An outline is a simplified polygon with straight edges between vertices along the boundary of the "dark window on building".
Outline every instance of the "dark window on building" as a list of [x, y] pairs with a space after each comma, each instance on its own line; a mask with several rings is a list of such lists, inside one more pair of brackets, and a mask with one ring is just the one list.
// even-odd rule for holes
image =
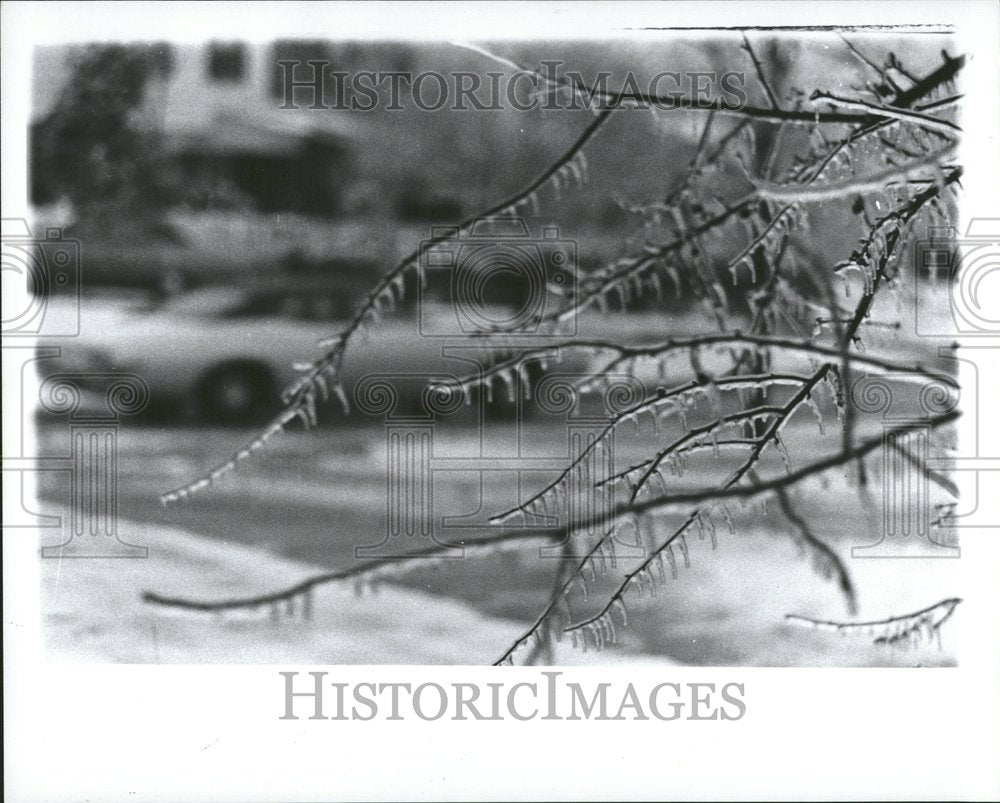
[[208, 67], [209, 76], [213, 81], [238, 83], [244, 79], [246, 72], [246, 49], [244, 45], [239, 43], [212, 43], [209, 48]]
[[285, 69], [280, 62], [289, 61], [297, 63], [292, 68], [294, 81], [311, 81], [314, 74], [307, 62], [316, 61], [330, 62], [332, 50], [329, 43], [321, 40], [279, 40], [273, 44], [271, 57], [272, 71], [271, 91], [274, 98], [283, 97], [285, 82]]

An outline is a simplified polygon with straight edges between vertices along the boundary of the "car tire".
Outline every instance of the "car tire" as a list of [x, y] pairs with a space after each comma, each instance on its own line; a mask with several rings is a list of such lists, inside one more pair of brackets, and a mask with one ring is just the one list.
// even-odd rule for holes
[[267, 367], [252, 363], [239, 363], [219, 366], [210, 372], [200, 384], [198, 396], [200, 413], [205, 420], [219, 424], [238, 424], [257, 423], [274, 413], [278, 406], [278, 399], [273, 375]]

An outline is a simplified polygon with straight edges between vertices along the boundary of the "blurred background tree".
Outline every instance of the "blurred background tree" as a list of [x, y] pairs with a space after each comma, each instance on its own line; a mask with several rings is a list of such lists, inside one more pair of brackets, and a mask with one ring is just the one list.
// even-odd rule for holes
[[71, 75], [50, 112], [32, 127], [32, 197], [42, 203], [64, 199], [71, 202], [78, 218], [91, 219], [125, 213], [131, 216], [155, 213], [170, 203], [170, 183], [154, 130], [143, 122], [142, 105], [148, 80], [171, 54], [157, 45], [134, 44], [98, 44], [79, 50]]

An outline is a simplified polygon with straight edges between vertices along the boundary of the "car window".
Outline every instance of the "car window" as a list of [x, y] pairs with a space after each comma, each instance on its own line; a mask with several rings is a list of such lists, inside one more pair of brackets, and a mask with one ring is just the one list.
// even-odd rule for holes
[[222, 319], [257, 318], [276, 317], [292, 320], [315, 321], [329, 321], [343, 319], [351, 313], [356, 300], [351, 294], [327, 289], [302, 288], [294, 292], [278, 290], [254, 291], [219, 289], [190, 292], [158, 307], [158, 311], [173, 315], [195, 316]]
[[316, 294], [270, 292], [249, 295], [244, 302], [231, 308], [223, 313], [224, 317], [231, 318], [250, 317], [248, 318], [276, 317], [294, 320], [329, 320], [336, 317], [337, 306], [332, 295], [325, 293]]
[[280, 295], [270, 293], [268, 294], [250, 294], [244, 297], [239, 304], [234, 305], [224, 310], [220, 310], [220, 317], [229, 318], [251, 318], [270, 317], [285, 314], [283, 308], [284, 298]]
[[246, 303], [246, 292], [238, 289], [224, 288], [212, 288], [192, 291], [172, 298], [157, 307], [155, 311], [160, 314], [171, 316], [222, 316]]

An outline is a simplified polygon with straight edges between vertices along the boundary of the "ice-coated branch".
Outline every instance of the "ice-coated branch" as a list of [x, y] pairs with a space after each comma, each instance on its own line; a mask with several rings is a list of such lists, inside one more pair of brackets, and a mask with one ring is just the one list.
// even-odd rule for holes
[[[526, 362], [546, 358], [554, 348], [592, 350], [596, 359], [581, 387], [591, 389], [612, 371], [634, 369], [638, 360], [658, 361], [665, 382], [668, 358], [689, 355], [694, 379], [648, 397], [609, 417], [602, 431], [544, 489], [492, 520], [503, 523], [520, 513], [525, 526], [448, 546], [433, 544], [403, 558], [379, 559], [317, 574], [279, 591], [207, 601], [146, 591], [144, 602], [164, 608], [199, 613], [255, 612], [311, 614], [315, 587], [334, 582], [376, 583], [443, 560], [456, 545], [475, 555], [538, 544], [563, 544], [549, 600], [526, 632], [512, 643], [496, 663], [508, 664], [534, 639], [535, 651], [565, 631], [600, 645], [615, 638], [616, 616], [625, 624], [627, 591], [656, 589], [652, 570], [677, 575], [678, 556], [688, 563], [687, 539], [694, 525], [715, 535], [713, 516], [722, 511], [732, 527], [727, 500], [776, 497], [797, 538], [841, 588], [853, 616], [856, 594], [845, 565], [796, 509], [789, 491], [802, 481], [854, 462], [863, 470], [866, 456], [888, 444], [944, 489], [956, 493], [955, 483], [931, 470], [899, 441], [911, 433], [908, 424], [856, 443], [853, 406], [843, 392], [856, 368], [897, 375], [901, 381], [939, 377], [925, 369], [853, 350], [880, 287], [894, 280], [891, 261], [901, 253], [911, 221], [961, 179], [962, 168], [949, 164], [960, 127], [942, 116], [961, 96], [942, 97], [965, 62], [947, 56], [936, 70], [903, 89], [847, 44], [892, 87], [879, 86], [871, 101], [817, 92], [810, 99], [833, 109], [782, 108], [745, 33], [742, 40], [769, 103], [766, 107], [596, 89], [573, 79], [526, 70], [541, 78], [543, 91], [570, 91], [597, 115], [565, 152], [520, 191], [421, 244], [375, 283], [342, 330], [320, 344], [321, 356], [298, 367], [301, 375], [283, 392], [283, 408], [258, 437], [213, 471], [161, 497], [165, 504], [186, 498], [238, 466], [297, 418], [307, 429], [317, 424], [316, 403], [336, 395], [348, 412], [341, 369], [353, 338], [398, 304], [412, 281], [423, 283], [426, 252], [468, 232], [477, 220], [516, 212], [569, 174], [582, 181], [584, 149], [617, 109], [643, 104], [707, 116], [684, 180], [659, 203], [643, 209], [662, 230], [645, 227], [642, 242], [597, 272], [579, 277], [579, 288], [530, 324], [547, 333], [557, 333], [562, 322], [595, 304], [603, 309], [614, 292], [624, 305], [669, 277], [681, 295], [683, 270], [696, 299], [706, 303], [720, 331], [633, 346], [606, 339], [574, 339], [504, 357], [451, 389], [467, 395], [502, 380], [516, 394], [515, 374], [527, 378]], [[560, 526], [542, 527], [531, 516], [569, 498], [568, 479], [586, 473], [584, 460], [625, 422], [648, 414], [656, 427], [675, 413], [683, 431], [645, 460], [595, 484], [600, 487], [627, 480], [631, 494], [607, 491], [611, 509]], [[798, 266], [789, 252], [804, 224], [805, 205], [869, 195], [890, 196], [891, 211], [872, 223], [864, 196], [851, 208], [866, 225], [859, 247], [832, 271], [816, 267], [808, 276], [819, 298], [810, 298], [784, 274]], [[626, 520], [639, 525], [664, 512], [687, 514], [679, 528], [653, 534], [650, 553], [624, 580], [595, 615], [572, 625], [569, 592], [614, 564], [615, 531]], [[793, 469], [782, 442], [782, 428], [804, 406], [824, 421], [811, 394], [824, 379], [829, 381], [844, 425], [838, 449]], [[653, 490], [653, 479], [667, 461], [720, 446], [737, 448], [741, 463], [723, 482], [705, 479], [702, 487]], [[960, 600], [949, 599], [916, 613], [877, 622], [839, 623], [789, 616], [793, 620], [836, 629], [869, 628], [882, 644], [911, 638], [913, 632], [936, 632]], [[751, 279], [749, 332], [733, 330], [732, 314], [741, 314], [717, 278], [726, 266], [736, 284]], [[811, 128], [805, 161], [796, 159], [785, 175], [774, 179], [778, 136], [784, 146], [795, 140], [797, 125]], [[832, 278], [850, 269], [864, 276], [864, 290], [858, 304], [842, 307], [831, 290]], [[849, 160], [865, 152], [852, 146], [864, 138], [888, 133], [897, 139], [884, 142], [883, 162], [856, 172]], [[689, 429], [685, 415], [702, 394], [712, 402], [711, 421]], [[711, 377], [701, 363], [703, 350], [727, 352], [733, 365]], [[782, 455], [785, 471], [761, 478], [762, 456], [770, 444]], [[771, 363], [791, 354], [810, 367], [800, 373], [776, 373]], [[777, 124], [764, 171], [754, 135]], [[572, 537], [598, 538], [581, 561], [571, 557]], [[959, 413], [949, 410], [927, 421], [932, 429], [954, 421]], [[818, 332], [807, 340], [799, 318], [815, 315]], [[521, 72], [519, 64], [472, 45], [472, 50]], [[740, 409], [721, 404], [720, 392], [740, 391]], [[712, 126], [722, 114], [734, 118], [731, 129], [720, 135]], [[736, 164], [715, 164], [730, 145], [736, 145]], [[824, 175], [841, 155], [851, 170]], [[776, 404], [767, 397], [775, 384], [788, 388]]]
[[918, 611], [874, 621], [850, 622], [817, 619], [797, 614], [786, 614], [786, 620], [815, 629], [853, 635], [865, 635], [873, 638], [873, 643], [879, 645], [891, 645], [902, 642], [909, 643], [924, 637], [929, 641], [936, 637], [940, 638], [940, 628], [953, 614], [958, 605], [963, 601], [959, 598], [948, 598]]
[[[721, 487], [701, 491], [672, 493], [624, 506], [623, 511], [634, 516], [664, 507], [693, 503], [698, 505], [687, 517], [682, 525], [656, 548], [641, 565], [625, 576], [624, 580], [597, 613], [566, 628], [566, 632], [586, 631], [601, 644], [613, 608], [625, 615], [625, 594], [634, 583], [641, 595], [643, 578], [653, 580], [650, 571], [655, 562], [659, 562], [675, 542], [682, 544], [681, 550], [686, 562], [688, 552], [684, 536], [687, 531], [703, 514], [708, 503], [731, 498], [748, 498], [787, 489], [808, 478], [863, 457], [884, 445], [883, 436], [879, 435], [861, 442], [853, 447], [772, 479], [756, 481], [746, 485], [737, 485], [736, 481], [746, 475], [753, 466], [747, 463], [742, 472]], [[955, 420], [959, 416], [955, 410], [930, 419], [929, 426], [935, 428]], [[902, 437], [912, 429], [904, 425], [889, 431]]]
[[[690, 567], [689, 552], [686, 540], [686, 533], [697, 520], [701, 512], [698, 508], [691, 512], [680, 526], [636, 568], [626, 574], [622, 582], [597, 613], [565, 628], [565, 632], [572, 634], [575, 640], [581, 638], [585, 645], [588, 634], [598, 648], [615, 640], [616, 632], [613, 617], [614, 610], [620, 614], [622, 627], [627, 626], [628, 618], [625, 594], [635, 583], [638, 593], [642, 597], [647, 577], [651, 588], [651, 593], [655, 593], [655, 581], [651, 571], [654, 565], [659, 565], [662, 571], [664, 555], [669, 562], [672, 576], [677, 577], [677, 564], [673, 549], [675, 542], [679, 545], [685, 568]], [[665, 570], [661, 579], [665, 581]]]
[[490, 554], [498, 550], [521, 547], [531, 543], [549, 543], [560, 540], [562, 535], [555, 531], [536, 530], [530, 531], [498, 532], [479, 538], [444, 545], [436, 543], [402, 557], [386, 557], [360, 563], [345, 569], [316, 574], [284, 589], [261, 594], [215, 600], [202, 600], [184, 597], [173, 597], [151, 591], [143, 592], [143, 602], [156, 606], [200, 613], [219, 613], [242, 610], [251, 611], [278, 605], [298, 599], [305, 599], [316, 587], [331, 583], [350, 581], [368, 581], [396, 577], [418, 568], [424, 568], [451, 557], [457, 547], [470, 554]]
[[[753, 469], [767, 445], [771, 443], [779, 444], [780, 430], [796, 412], [802, 404], [814, 404], [811, 395], [820, 382], [831, 372], [833, 366], [827, 362], [817, 370], [792, 396], [777, 412], [764, 433], [758, 440], [747, 459], [727, 482], [724, 487], [728, 488], [737, 483]], [[783, 456], [787, 463], [787, 458], [782, 451]]]
[[[652, 552], [641, 565], [625, 576], [624, 580], [599, 611], [587, 619], [568, 628], [568, 632], [582, 631], [591, 633], [599, 647], [606, 631], [610, 631], [613, 637], [612, 609], [617, 606], [625, 620], [625, 594], [633, 583], [638, 583], [638, 589], [641, 597], [644, 577], [648, 575], [651, 587], [655, 589], [655, 582], [650, 571], [655, 562], [659, 562], [662, 570], [662, 558], [672, 547], [674, 542], [679, 540], [684, 561], [688, 564], [688, 551], [685, 536], [686, 531], [697, 521], [712, 511], [697, 506], [689, 515], [682, 526]], [[774, 417], [764, 434], [754, 442], [750, 455], [729, 480], [720, 487], [724, 491], [730, 489], [753, 471], [767, 443], [776, 441], [780, 429], [808, 397], [811, 392], [830, 370], [830, 364], [823, 366], [811, 376], [784, 406], [769, 408], [757, 408], [773, 413]], [[675, 563], [671, 551], [668, 559], [676, 577]], [[637, 489], [633, 494], [629, 504], [634, 504], [637, 498]], [[655, 463], [643, 477], [643, 482], [655, 468]]]
[[902, 444], [892, 440], [891, 446], [894, 450], [923, 475], [951, 496], [957, 499], [960, 495], [958, 485], [947, 476], [931, 468], [920, 458]]
[[[420, 258], [428, 249], [457, 235], [457, 231], [425, 242], [400, 262], [379, 281], [359, 307], [349, 325], [329, 342], [331, 346], [323, 356], [309, 365], [303, 375], [283, 393], [286, 405], [259, 435], [224, 462], [205, 474], [160, 496], [164, 505], [177, 501], [210, 485], [260, 449], [294, 420], [301, 420], [306, 427], [315, 424], [317, 392], [324, 401], [333, 392], [347, 409], [346, 395], [339, 382], [340, 365], [349, 341], [369, 317], [378, 317], [381, 304], [394, 303], [395, 295], [403, 295], [403, 275], [415, 266], [419, 268]], [[729, 206], [676, 241], [643, 254], [599, 278], [596, 285], [588, 282], [588, 289], [566, 309], [551, 314], [542, 324], [556, 323], [603, 299], [608, 290], [630, 280], [657, 264], [658, 260], [679, 250], [753, 205], [758, 198], [752, 193]], [[533, 197], [536, 191], [583, 155], [583, 148], [607, 120], [615, 106], [610, 106], [601, 112], [562, 156], [522, 191], [459, 224], [458, 231], [478, 219], [513, 208]], [[933, 90], [952, 81], [964, 64], [964, 57], [952, 58], [945, 55], [942, 65], [908, 90], [897, 95], [891, 104], [896, 108], [904, 108]], [[871, 121], [862, 130], [893, 122], [891, 118]], [[957, 180], [962, 172], [958, 169], [945, 178], [945, 184]], [[927, 104], [922, 110], [930, 110], [936, 104]], [[852, 330], [860, 326], [863, 314]], [[934, 185], [928, 191], [936, 192], [938, 186]], [[730, 140], [726, 137], [719, 150]]]
[[[719, 99], [658, 94], [639, 91], [613, 90], [592, 86], [564, 77], [552, 77], [538, 70], [527, 68], [478, 46], [463, 44], [459, 45], [474, 51], [510, 68], [537, 77], [547, 86], [560, 86], [583, 98], [597, 108], [604, 110], [627, 106], [652, 107], [661, 111], [717, 112], [753, 120], [809, 126], [854, 124], [863, 125], [879, 119], [895, 119], [875, 106], [862, 112], [813, 111], [803, 109], [783, 109], [777, 103], [748, 42], [746, 48], [750, 53], [771, 105], [765, 107]], [[913, 102], [909, 96], [920, 97], [932, 88], [951, 79], [964, 64], [965, 56], [951, 58], [944, 54], [944, 63], [923, 82], [897, 97], [897, 104]]]
[[[780, 184], [761, 183], [756, 186], [755, 194], [758, 198], [782, 202], [817, 203], [880, 190], [891, 185], [905, 183], [914, 178], [922, 178], [933, 183], [950, 183], [949, 177], [961, 172], [960, 168], [946, 169], [945, 162], [955, 151], [957, 145], [951, 144], [933, 153], [901, 165], [889, 167], [882, 171], [859, 178], [852, 177], [819, 185], [804, 185], [794, 182]], [[928, 170], [932, 173], [931, 179], [925, 176]]]
[[755, 69], [758, 79], [764, 90], [769, 102], [771, 108], [775, 110], [780, 109], [778, 101], [767, 80], [761, 63], [755, 53], [747, 37], [745, 32], [741, 32], [745, 51], [747, 51]]
[[570, 476], [574, 469], [586, 459], [610, 434], [627, 421], [634, 421], [638, 428], [640, 415], [648, 414], [656, 427], [672, 416], [681, 414], [685, 406], [699, 394], [711, 399], [715, 393], [750, 388], [769, 388], [774, 386], [799, 385], [808, 378], [800, 374], [775, 372], [766, 374], [754, 375], [748, 374], [704, 380], [695, 379], [669, 389], [664, 389], [613, 415], [605, 426], [567, 466], [557, 477], [535, 494], [516, 506], [491, 517], [491, 522], [498, 523], [508, 520], [516, 514], [529, 514], [547, 498], [557, 495], [557, 490]]
[[962, 132], [961, 127], [952, 121], [915, 111], [888, 106], [859, 99], [844, 98], [830, 93], [817, 90], [809, 98], [814, 102], [823, 102], [844, 108], [866, 111], [880, 117], [893, 119], [914, 124], [950, 135]]
[[[606, 270], [586, 280], [574, 303], [565, 308], [549, 314], [539, 323], [556, 324], [585, 310], [594, 304], [602, 305], [607, 294], [633, 283], [639, 284], [642, 276], [653, 271], [665, 258], [673, 255], [751, 209], [763, 196], [754, 191], [734, 201], [724, 203], [722, 211], [692, 227], [669, 243], [645, 248], [640, 254], [614, 263]], [[882, 118], [856, 128], [844, 138], [827, 147], [827, 152], [814, 163], [805, 162], [793, 176], [795, 182], [788, 184], [763, 184], [763, 194], [776, 193], [781, 201], [815, 202], [840, 197], [845, 193], [864, 190], [865, 181], [846, 180], [825, 187], [809, 189], [819, 179], [827, 165], [853, 143], [873, 132], [899, 121], [894, 118]], [[964, 58], [950, 59], [946, 57], [943, 65], [912, 87], [894, 98], [894, 107], [905, 108], [934, 89], [952, 81], [964, 62]], [[958, 96], [937, 100], [919, 107], [920, 111], [936, 110], [954, 104]], [[686, 189], [694, 171], [689, 171], [688, 175], [663, 209], [667, 211]], [[908, 167], [893, 166], [889, 172], [894, 175], [905, 174], [920, 169], [912, 164]], [[743, 130], [742, 125], [728, 134], [720, 145], [718, 152], [730, 141], [730, 137]], [[951, 183], [951, 175], [944, 183]]]
[[898, 94], [900, 89], [887, 74], [884, 68], [881, 67], [864, 54], [840, 32], [836, 34], [846, 46], [851, 54], [881, 78], [884, 78], [887, 82]]
[[[784, 411], [783, 407], [775, 405], [754, 407], [725, 415], [704, 425], [694, 427], [650, 458], [601, 481], [599, 485], [610, 484], [625, 480], [631, 484], [630, 501], [635, 501], [646, 488], [652, 477], [660, 475], [659, 470], [664, 461], [681, 454], [695, 446], [710, 445], [702, 439], [715, 436], [726, 427], [746, 423], [753, 424], [779, 415]], [[760, 439], [736, 439], [728, 442], [748, 446], [759, 454]], [[641, 471], [641, 475], [633, 484], [630, 476]], [[722, 441], [714, 440], [712, 446], [722, 445]]]
[[[587, 564], [594, 560], [595, 556], [601, 552], [607, 540], [613, 537], [617, 529], [617, 522], [599, 538], [555, 591], [539, 615], [528, 629], [510, 645], [506, 651], [494, 662], [494, 666], [512, 666], [514, 654], [528, 643], [533, 638], [537, 640], [541, 638], [541, 630], [549, 620], [553, 613], [559, 610], [561, 604], [564, 608], [567, 595], [576, 578]], [[555, 632], [557, 639], [561, 635], [562, 629], [557, 625]], [[568, 618], [568, 610], [563, 611]]]
[[[622, 508], [622, 512], [638, 513], [695, 502], [729, 499], [747, 499], [772, 492], [779, 488], [792, 486], [815, 475], [866, 456], [882, 446], [882, 435], [858, 442], [853, 448], [843, 450], [777, 477], [748, 485], [735, 485], [723, 488], [683, 491], [640, 501]], [[961, 413], [953, 410], [928, 419], [926, 423], [932, 429], [955, 421]], [[887, 429], [882, 433], [889, 436], [904, 436], [912, 432], [912, 426], [903, 426]]]
[[[415, 269], [423, 282], [421, 259], [427, 251], [458, 236], [478, 220], [505, 212], [511, 212], [535, 196], [537, 191], [582, 157], [584, 147], [608, 120], [614, 108], [609, 108], [598, 115], [560, 157], [523, 189], [486, 210], [464, 220], [448, 233], [424, 241], [378, 281], [358, 307], [347, 326], [325, 342], [326, 350], [321, 357], [305, 365], [302, 375], [281, 393], [285, 408], [273, 419], [265, 430], [227, 461], [180, 487], [160, 496], [164, 505], [186, 498], [191, 494], [206, 487], [236, 467], [238, 463], [263, 446], [293, 420], [300, 419], [306, 427], [315, 425], [317, 395], [325, 401], [331, 392], [338, 397], [346, 413], [348, 407], [346, 395], [340, 381], [341, 366], [349, 341], [369, 319], [378, 319], [383, 305], [390, 306], [402, 299], [405, 275]], [[584, 161], [577, 172], [586, 170]]]
[[861, 246], [845, 263], [838, 265], [838, 271], [848, 267], [857, 267], [865, 278], [864, 291], [853, 316], [845, 331], [843, 344], [853, 343], [859, 328], [868, 315], [881, 282], [887, 278], [886, 269], [909, 223], [929, 204], [933, 203], [940, 195], [941, 187], [959, 183], [963, 171], [962, 167], [956, 167], [945, 175], [940, 185], [934, 184], [925, 188], [900, 208], [889, 213], [873, 225]]
[[[631, 346], [607, 339], [587, 338], [571, 339], [548, 345], [544, 349], [528, 350], [461, 379], [454, 391], [468, 393], [478, 387], [484, 387], [499, 377], [515, 372], [528, 361], [547, 359], [553, 349], [565, 350], [576, 349], [613, 353], [613, 358], [599, 368], [588, 371], [592, 377], [599, 377], [625, 364], [638, 359], [661, 359], [674, 352], [687, 351], [716, 346], [744, 345], [771, 348], [814, 356], [839, 358], [843, 355], [839, 348], [816, 343], [810, 340], [798, 340], [781, 336], [749, 334], [734, 330], [680, 338], [672, 338], [650, 345]], [[863, 353], [852, 352], [847, 355], [851, 362], [889, 372], [916, 373], [932, 378], [936, 375], [919, 365], [904, 364]]]
[[778, 489], [775, 494], [783, 514], [795, 528], [802, 544], [816, 556], [817, 565], [823, 573], [830, 573], [837, 579], [838, 585], [845, 598], [849, 615], [855, 615], [857, 608], [856, 592], [848, 569], [837, 553], [827, 544], [815, 534], [807, 521], [795, 508], [786, 489]]
[[[282, 604], [290, 605], [296, 600], [301, 600], [303, 614], [308, 616], [311, 610], [311, 594], [315, 587], [329, 583], [385, 577], [401, 574], [441, 558], [456, 546], [477, 553], [522, 546], [528, 543], [559, 543], [572, 536], [574, 532], [592, 530], [598, 521], [589, 519], [575, 523], [572, 529], [565, 525], [557, 528], [536, 528], [495, 533], [481, 538], [444, 546], [435, 544], [404, 558], [380, 558], [342, 570], [320, 573], [282, 590], [243, 597], [209, 600], [170, 596], [150, 591], [144, 593], [142, 599], [148, 604], [195, 613], [223, 613], [229, 611], [252, 611], [271, 608], [272, 615], [277, 615]], [[701, 509], [708, 503], [737, 498], [746, 499], [791, 487], [806, 479], [864, 457], [884, 445], [884, 436], [880, 434], [859, 443], [849, 450], [843, 450], [780, 476], [746, 485], [729, 484], [725, 487], [671, 493], [615, 506], [611, 515], [615, 521], [669, 507], [694, 503]], [[958, 418], [960, 412], [952, 410], [935, 416], [927, 422], [931, 430], [952, 422]], [[909, 426], [903, 425], [886, 433], [902, 437], [913, 432]], [[566, 583], [573, 583], [575, 572]]]

